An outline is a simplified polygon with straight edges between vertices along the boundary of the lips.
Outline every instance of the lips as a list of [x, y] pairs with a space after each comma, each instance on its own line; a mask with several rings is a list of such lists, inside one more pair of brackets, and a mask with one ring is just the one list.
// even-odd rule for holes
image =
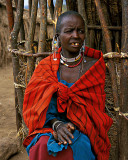
[[81, 44], [77, 42], [72, 42], [71, 45], [77, 47]]
[[71, 44], [72, 45], [78, 46], [80, 44], [76, 42]]

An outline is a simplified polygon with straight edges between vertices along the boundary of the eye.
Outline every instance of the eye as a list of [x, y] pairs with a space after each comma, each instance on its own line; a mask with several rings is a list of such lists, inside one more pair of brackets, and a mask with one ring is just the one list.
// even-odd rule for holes
[[85, 32], [85, 31], [81, 29], [78, 31], [80, 34], [84, 34]]
[[69, 33], [73, 32], [73, 29], [67, 29], [69, 30], [65, 30], [64, 33]]

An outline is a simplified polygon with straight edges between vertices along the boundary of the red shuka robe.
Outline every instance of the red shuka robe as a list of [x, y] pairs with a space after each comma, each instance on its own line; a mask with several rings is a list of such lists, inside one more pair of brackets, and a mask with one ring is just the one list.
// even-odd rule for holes
[[[98, 160], [108, 160], [109, 156], [110, 144], [107, 132], [112, 124], [112, 120], [105, 112], [105, 94], [104, 90], [105, 80], [105, 65], [102, 53], [99, 51], [91, 48], [85, 47], [85, 55], [91, 57], [98, 59], [98, 60], [84, 75], [69, 88], [62, 83], [58, 82], [57, 73], [59, 67], [60, 59], [60, 53], [56, 54], [57, 59], [55, 62], [53, 59], [53, 55], [51, 55], [41, 61], [35, 70], [31, 79], [26, 89], [25, 94], [23, 108], [23, 114], [24, 120], [26, 124], [29, 129], [29, 133], [28, 137], [24, 141], [24, 146], [28, 145], [37, 133], [53, 132], [52, 128], [42, 128], [45, 122], [47, 110], [53, 94], [57, 91], [57, 106], [58, 112], [63, 113], [66, 109], [68, 119], [79, 128], [80, 131], [88, 136], [90, 140], [96, 156]], [[61, 51], [61, 47], [58, 51], [59, 52]]]

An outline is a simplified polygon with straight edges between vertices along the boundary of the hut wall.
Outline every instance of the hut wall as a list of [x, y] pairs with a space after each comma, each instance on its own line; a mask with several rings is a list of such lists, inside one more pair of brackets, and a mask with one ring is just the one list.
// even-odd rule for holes
[[8, 50], [7, 47], [9, 43], [9, 35], [8, 22], [6, 8], [5, 4], [4, 6], [3, 3], [0, 2], [0, 67], [4, 66], [2, 65], [7, 63], [7, 59], [9, 58], [8, 54]]

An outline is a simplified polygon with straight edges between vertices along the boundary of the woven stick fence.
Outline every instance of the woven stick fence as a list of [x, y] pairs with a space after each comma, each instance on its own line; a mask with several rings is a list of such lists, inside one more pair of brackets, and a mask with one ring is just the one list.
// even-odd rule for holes
[[[107, 66], [106, 79], [105, 92], [106, 90], [106, 113], [113, 118], [114, 122], [109, 132], [109, 135], [112, 146], [110, 153], [110, 160], [121, 160], [128, 159], [128, 154], [127, 150], [128, 146], [128, 101], [128, 55], [127, 51], [128, 47], [128, 4], [127, 0], [117, 1], [119, 0], [113, 2], [112, 0], [107, 1], [101, 0], [84, 0], [78, 1], [70, 0], [66, 0], [67, 10], [74, 10], [79, 12], [83, 17], [85, 21], [86, 44], [90, 47], [102, 50], [105, 54], [104, 53], [104, 58]], [[53, 4], [53, 0], [47, 0], [49, 1], [41, 0], [29, 0], [29, 23], [28, 36], [25, 40], [25, 33], [23, 25], [23, 7], [24, 1], [22, 0], [15, 1], [17, 9], [17, 16], [14, 23], [13, 19], [14, 19], [11, 6], [11, 0], [7, 0], [7, 9], [11, 39], [10, 38], [11, 46], [9, 47], [9, 51], [12, 55], [13, 67], [14, 82], [15, 88], [15, 101], [16, 113], [17, 131], [21, 137], [22, 141], [26, 135], [28, 131], [26, 126], [23, 121], [22, 112], [23, 103], [24, 91], [32, 75], [35, 68], [39, 61], [50, 54], [50, 52], [47, 52], [47, 45], [51, 48], [51, 44], [47, 39], [47, 5], [53, 22], [53, 34], [55, 34], [55, 26], [58, 16], [61, 14], [63, 1], [56, 0], [55, 7]], [[34, 38], [36, 26], [37, 12], [40, 8], [40, 26], [38, 43], [34, 41]], [[110, 19], [111, 15], [116, 15], [117, 19], [116, 22], [114, 18]], [[122, 34], [122, 40], [119, 39]], [[40, 6], [38, 9], [38, 1]], [[21, 42], [17, 42], [20, 38]]]

